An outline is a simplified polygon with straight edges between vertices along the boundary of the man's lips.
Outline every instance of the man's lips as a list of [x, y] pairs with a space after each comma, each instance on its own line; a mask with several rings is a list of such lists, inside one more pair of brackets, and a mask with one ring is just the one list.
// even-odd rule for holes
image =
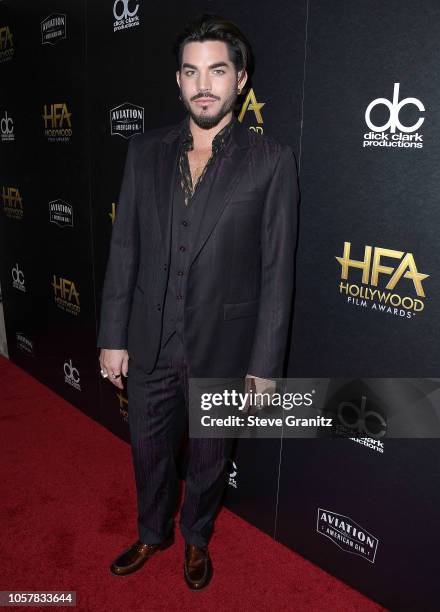
[[195, 103], [201, 105], [210, 104], [216, 101], [216, 99], [212, 98], [200, 98], [196, 100], [195, 99]]

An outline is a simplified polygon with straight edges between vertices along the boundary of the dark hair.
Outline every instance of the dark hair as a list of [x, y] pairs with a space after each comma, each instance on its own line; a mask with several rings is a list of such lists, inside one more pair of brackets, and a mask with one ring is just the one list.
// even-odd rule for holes
[[183, 30], [177, 37], [173, 49], [177, 63], [177, 69], [180, 70], [182, 59], [184, 44], [191, 42], [202, 42], [208, 40], [217, 40], [224, 41], [227, 45], [229, 54], [229, 58], [235, 66], [237, 72], [245, 68], [249, 74], [251, 71], [253, 62], [251, 45], [248, 40], [238, 27], [232, 22], [227, 20], [220, 16], [211, 14], [203, 14], [196, 17], [186, 24]]

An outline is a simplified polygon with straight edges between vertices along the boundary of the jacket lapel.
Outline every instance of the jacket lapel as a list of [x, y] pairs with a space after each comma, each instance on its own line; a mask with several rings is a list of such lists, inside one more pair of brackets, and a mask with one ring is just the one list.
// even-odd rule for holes
[[156, 161], [155, 174], [156, 203], [157, 207], [162, 237], [162, 242], [167, 258], [170, 252], [171, 236], [171, 218], [176, 172], [178, 171], [179, 131], [183, 123], [182, 122], [174, 127], [159, 143], [159, 149]]
[[224, 150], [220, 153], [221, 157], [209, 195], [209, 199], [205, 204], [200, 224], [194, 242], [190, 265], [191, 265], [208, 239], [214, 229], [238, 184], [239, 180], [243, 174], [243, 170], [247, 162], [248, 152], [248, 138], [247, 129], [236, 120], [235, 124], [231, 133], [231, 138]]

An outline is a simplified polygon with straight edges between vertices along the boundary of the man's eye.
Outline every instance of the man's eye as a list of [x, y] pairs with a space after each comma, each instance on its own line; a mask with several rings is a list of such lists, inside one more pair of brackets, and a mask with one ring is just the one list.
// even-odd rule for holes
[[216, 69], [213, 71], [221, 74], [224, 74], [225, 72], [224, 70], [220, 69]]
[[193, 70], [189, 70], [185, 72], [186, 77], [187, 76], [191, 76], [194, 72]]

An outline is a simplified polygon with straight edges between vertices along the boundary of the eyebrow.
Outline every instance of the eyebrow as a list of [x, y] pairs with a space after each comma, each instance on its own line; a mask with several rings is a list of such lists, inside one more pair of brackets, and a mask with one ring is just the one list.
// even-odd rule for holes
[[[225, 62], [218, 62], [208, 66], [209, 69], [211, 69], [219, 67], [229, 67], [227, 63]], [[184, 63], [182, 66], [182, 69], [187, 68], [191, 68], [197, 70], [197, 66], [188, 63]]]

